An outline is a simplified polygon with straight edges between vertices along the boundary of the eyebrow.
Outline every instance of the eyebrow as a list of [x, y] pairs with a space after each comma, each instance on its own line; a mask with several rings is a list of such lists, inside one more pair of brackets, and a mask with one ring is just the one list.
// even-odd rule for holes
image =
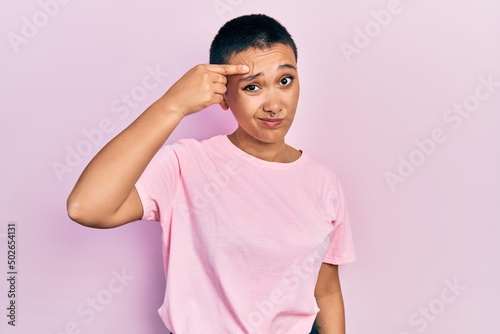
[[[263, 75], [263, 72], [258, 72], [258, 73], [245, 77], [240, 78], [239, 82], [246, 81], [251, 81], [258, 77]], [[277, 69], [279, 70], [288, 69], [292, 69], [296, 71], [297, 70], [296, 67], [290, 64], [281, 64], [283, 65], [279, 65]]]

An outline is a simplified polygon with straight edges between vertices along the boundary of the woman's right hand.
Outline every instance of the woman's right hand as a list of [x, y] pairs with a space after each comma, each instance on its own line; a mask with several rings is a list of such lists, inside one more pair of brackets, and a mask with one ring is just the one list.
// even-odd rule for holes
[[166, 103], [177, 112], [181, 113], [181, 116], [186, 116], [197, 112], [208, 107], [213, 104], [218, 104], [222, 102], [226, 93], [227, 75], [241, 75], [249, 72], [249, 67], [246, 65], [231, 65], [225, 64], [221, 65], [207, 64], [202, 64], [194, 67], [187, 72], [176, 82], [171, 87], [160, 99]]

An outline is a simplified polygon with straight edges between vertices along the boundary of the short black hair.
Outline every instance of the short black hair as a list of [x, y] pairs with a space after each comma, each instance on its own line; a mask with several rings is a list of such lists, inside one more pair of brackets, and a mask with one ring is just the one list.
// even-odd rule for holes
[[232, 55], [246, 50], [250, 48], [266, 49], [272, 47], [277, 44], [283, 44], [291, 47], [297, 61], [297, 48], [293, 39], [284, 26], [275, 19], [263, 14], [252, 14], [235, 18], [227, 22], [222, 26], [212, 42], [210, 49], [210, 64], [226, 64]]

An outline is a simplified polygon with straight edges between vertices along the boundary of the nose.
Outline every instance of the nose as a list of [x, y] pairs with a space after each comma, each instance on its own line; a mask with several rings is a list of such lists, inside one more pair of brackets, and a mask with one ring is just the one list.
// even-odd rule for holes
[[266, 94], [265, 96], [265, 100], [263, 104], [263, 110], [267, 112], [269, 112], [275, 114], [279, 113], [283, 108], [283, 107], [279, 93], [273, 89], [269, 89]]

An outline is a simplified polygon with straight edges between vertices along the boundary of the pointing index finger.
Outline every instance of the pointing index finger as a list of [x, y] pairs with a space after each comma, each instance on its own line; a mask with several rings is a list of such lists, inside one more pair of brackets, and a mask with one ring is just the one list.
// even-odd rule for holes
[[244, 74], [249, 72], [250, 70], [248, 66], [246, 65], [235, 65], [225, 64], [222, 64], [218, 65], [209, 65], [209, 70], [223, 75], [227, 75]]

